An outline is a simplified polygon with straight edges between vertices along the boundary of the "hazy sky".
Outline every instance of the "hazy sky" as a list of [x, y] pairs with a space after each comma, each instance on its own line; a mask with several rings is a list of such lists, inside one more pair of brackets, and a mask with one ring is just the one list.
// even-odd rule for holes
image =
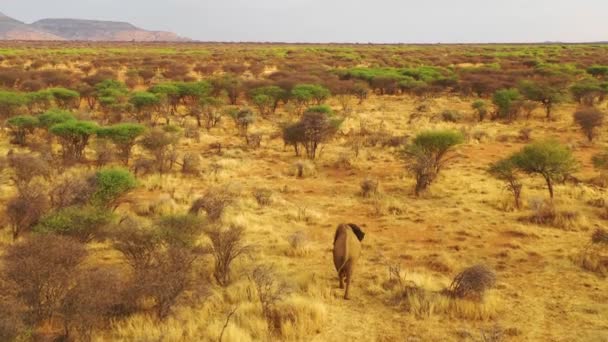
[[0, 12], [26, 22], [48, 17], [64, 17], [127, 21], [146, 29], [171, 31], [194, 39], [208, 41], [276, 41], [299, 42], [380, 42], [428, 43], [479, 42], [608, 41], [608, 0], [359, 0], [0, 0]]

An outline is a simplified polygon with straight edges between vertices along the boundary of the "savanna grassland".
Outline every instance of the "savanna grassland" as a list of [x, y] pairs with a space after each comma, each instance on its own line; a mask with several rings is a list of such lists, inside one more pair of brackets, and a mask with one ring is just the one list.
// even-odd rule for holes
[[[4, 42], [0, 44], [0, 257], [0, 341], [608, 341], [608, 234], [607, 230], [608, 140], [605, 123], [608, 89], [608, 45], [345, 45], [66, 43]], [[366, 233], [353, 279], [350, 300], [344, 300], [332, 260], [332, 246], [336, 225], [356, 222]]]

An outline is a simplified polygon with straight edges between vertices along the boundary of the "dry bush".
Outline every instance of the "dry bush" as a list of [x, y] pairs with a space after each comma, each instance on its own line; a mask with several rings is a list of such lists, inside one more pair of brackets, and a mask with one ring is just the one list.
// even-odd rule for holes
[[9, 166], [13, 168], [14, 174], [14, 180], [18, 187], [20, 187], [32, 181], [36, 177], [41, 177], [47, 179], [49, 178], [52, 172], [52, 166], [43, 158], [30, 154], [20, 154], [10, 153], [7, 157]]
[[113, 145], [106, 139], [97, 139], [93, 145], [93, 149], [95, 152], [95, 163], [97, 167], [102, 167], [108, 164], [114, 160], [115, 156], [115, 149]]
[[475, 265], [464, 270], [455, 277], [449, 288], [450, 295], [457, 298], [466, 299], [470, 299], [479, 301], [483, 300], [484, 295], [486, 291], [494, 286], [496, 282], [496, 277], [495, 273], [484, 265]]
[[194, 175], [200, 175], [202, 171], [202, 160], [200, 155], [195, 153], [187, 153], [183, 156], [182, 163], [182, 173]]
[[304, 231], [298, 231], [286, 237], [291, 248], [288, 253], [288, 255], [293, 256], [302, 256], [306, 255], [310, 253], [310, 240], [308, 234]]
[[50, 207], [47, 195], [41, 191], [39, 186], [28, 185], [22, 188], [20, 192], [14, 197], [10, 199], [6, 205], [6, 213], [11, 229], [13, 240], [16, 240], [23, 232], [28, 231], [34, 226], [36, 225]]
[[59, 308], [59, 312], [62, 318], [64, 327], [64, 339], [68, 339], [72, 337], [72, 333], [75, 329], [79, 341], [90, 341], [94, 327], [95, 328], [107, 327], [110, 320], [116, 313], [116, 309], [120, 307], [124, 298], [125, 285], [121, 280], [121, 275], [114, 270], [106, 267], [84, 272], [76, 279], [75, 286], [70, 289], [67, 293]]
[[574, 259], [575, 262], [583, 268], [604, 277], [608, 276], [608, 231], [604, 229], [598, 228], [592, 234], [590, 242]]
[[0, 278], [0, 341], [14, 341], [25, 329], [24, 318], [25, 309], [22, 304], [16, 298], [16, 288], [13, 283], [9, 283]]
[[360, 184], [361, 192], [360, 190], [360, 195], [365, 198], [368, 198], [377, 194], [378, 194], [379, 183], [378, 181], [374, 179], [366, 178]]
[[165, 319], [169, 314], [171, 309], [175, 304], [180, 295], [190, 288], [192, 280], [192, 266], [197, 257], [190, 249], [172, 246], [162, 251], [158, 250], [154, 252], [154, 262], [152, 267], [147, 267], [137, 273], [135, 278], [136, 284], [137, 294], [146, 298], [151, 298], [154, 302], [156, 315], [160, 319]]
[[258, 188], [253, 190], [253, 195], [256, 200], [256, 201], [260, 207], [263, 207], [268, 206], [272, 204], [272, 194], [273, 196], [272, 190], [268, 189]]
[[314, 163], [308, 160], [300, 160], [295, 162], [290, 170], [289, 174], [296, 177], [301, 178], [307, 178], [316, 175], [316, 167]]
[[528, 142], [532, 140], [532, 128], [526, 127], [519, 130], [519, 139], [524, 142]]
[[84, 245], [70, 238], [53, 235], [38, 235], [9, 247], [4, 256], [5, 275], [7, 279], [15, 283], [17, 287], [17, 297], [27, 306], [28, 316], [33, 322], [39, 322], [52, 318], [58, 311], [62, 301], [75, 281], [78, 267], [82, 262], [87, 254]]
[[247, 134], [245, 138], [248, 147], [255, 149], [259, 148], [261, 145], [262, 138], [262, 134], [258, 133], [250, 133], [252, 134]]
[[278, 280], [274, 270], [271, 266], [261, 265], [255, 268], [252, 273], [250, 278], [254, 285], [256, 290], [257, 297], [261, 305], [263, 315], [267, 323], [269, 332], [275, 334], [281, 331], [281, 324], [280, 313], [277, 309], [277, 305], [284, 297], [287, 294], [288, 290], [284, 283]]
[[419, 318], [428, 318], [437, 315], [462, 319], [477, 320], [488, 320], [496, 317], [498, 307], [496, 299], [493, 295], [486, 295], [485, 301], [480, 301], [458, 298], [450, 295], [450, 291], [445, 289], [442, 283], [437, 280], [424, 275], [413, 273], [405, 275], [400, 273], [393, 276], [393, 281], [384, 283], [383, 287], [393, 291], [394, 295], [394, 302], [408, 312]]
[[568, 230], [575, 230], [586, 224], [583, 216], [579, 212], [575, 211], [565, 210], [561, 211], [557, 209], [552, 201], [535, 199], [530, 202], [530, 206], [534, 212], [530, 217], [525, 217], [521, 220], [536, 224]]
[[154, 159], [144, 158], [138, 158], [133, 162], [133, 166], [132, 166], [134, 174], [137, 175], [144, 174], [150, 174], [154, 172], [156, 168], [156, 162]]
[[96, 182], [93, 174], [84, 174], [82, 175], [70, 175], [63, 178], [50, 192], [50, 199], [52, 207], [56, 209], [59, 209], [71, 206], [79, 205], [83, 205], [89, 202], [96, 190]]
[[223, 216], [225, 209], [233, 203], [235, 202], [237, 195], [234, 190], [227, 186], [219, 186], [207, 189], [203, 196], [194, 201], [190, 208], [189, 212], [195, 215], [199, 214], [201, 210], [205, 211], [209, 220], [213, 222], [220, 220]]
[[243, 226], [232, 225], [228, 228], [223, 228], [220, 226], [216, 226], [208, 228], [205, 233], [209, 238], [211, 242], [210, 250], [215, 260], [214, 275], [217, 282], [222, 286], [228, 286], [231, 280], [231, 265], [234, 260], [240, 256], [247, 254], [251, 250], [251, 246], [246, 244], [244, 240], [245, 230]]

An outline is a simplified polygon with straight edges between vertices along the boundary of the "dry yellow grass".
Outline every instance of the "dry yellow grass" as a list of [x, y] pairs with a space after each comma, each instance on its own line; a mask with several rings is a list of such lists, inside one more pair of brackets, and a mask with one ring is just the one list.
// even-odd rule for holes
[[[370, 127], [382, 127], [389, 132], [411, 136], [428, 128], [461, 128], [471, 137], [425, 196], [415, 199], [411, 194], [413, 183], [393, 148], [362, 147], [357, 157], [342, 135], [325, 147], [311, 172], [298, 179], [293, 166], [300, 160], [278, 140], [264, 140], [260, 150], [246, 150], [226, 119], [223, 128], [202, 134], [200, 143], [184, 138], [179, 152], [202, 152], [205, 173], [199, 177], [175, 175], [141, 177], [141, 186], [117, 212], [151, 216], [186, 211], [194, 198], [211, 185], [230, 184], [239, 190], [241, 197], [226, 213], [226, 220], [247, 227], [247, 241], [256, 247], [251, 257], [237, 260], [234, 271], [236, 281], [225, 290], [214, 285], [207, 299], [186, 295], [168, 319], [161, 323], [145, 313], [114, 322], [108, 330], [96, 332], [96, 341], [216, 341], [231, 309], [237, 309], [224, 331], [223, 341], [287, 340], [292, 341], [478, 341], [482, 330], [499, 326], [507, 340], [518, 341], [608, 341], [608, 284], [605, 279], [585, 270], [573, 259], [587, 243], [593, 227], [606, 225], [598, 209], [586, 203], [606, 196], [606, 190], [585, 184], [556, 186], [556, 208], [576, 212], [578, 219], [563, 229], [526, 223], [521, 218], [532, 214], [531, 203], [548, 197], [543, 181], [532, 176], [524, 179], [523, 201], [525, 208], [515, 212], [502, 183], [491, 178], [485, 171], [488, 164], [524, 146], [517, 138], [520, 128], [531, 127], [533, 138], [555, 137], [572, 146], [582, 167], [577, 176], [585, 180], [596, 176], [589, 157], [607, 144], [608, 134], [589, 146], [571, 122], [572, 105], [560, 106], [556, 122], [544, 122], [541, 113], [531, 120], [508, 125], [495, 122], [475, 123], [472, 112], [462, 123], [442, 123], [429, 118], [447, 108], [469, 113], [471, 99], [444, 97], [432, 101], [430, 112], [409, 123], [418, 101], [408, 97], [374, 97], [352, 110], [341, 131], [358, 130], [363, 121]], [[331, 246], [335, 225], [344, 222], [358, 223], [366, 233], [361, 260], [355, 273], [350, 302], [342, 299], [331, 257]], [[283, 320], [279, 336], [271, 337], [247, 275], [256, 264], [272, 264], [293, 292], [278, 305]], [[497, 271], [497, 285], [481, 303], [449, 298], [441, 293], [460, 269], [482, 262]], [[395, 296], [404, 289], [387, 285], [391, 265], [400, 265], [403, 284], [411, 284], [417, 289], [396, 303]], [[360, 182], [367, 177], [379, 180], [380, 194], [369, 198], [360, 197]], [[250, 193], [259, 187], [273, 190], [273, 204], [261, 208]], [[301, 231], [306, 237], [305, 246], [292, 247], [289, 238]], [[207, 151], [207, 145], [218, 140], [225, 146], [222, 156]], [[269, 121], [258, 121], [253, 129], [270, 132], [276, 128]], [[119, 258], [109, 258], [107, 248], [95, 248], [95, 256], [118, 263]], [[10, 196], [10, 188], [1, 186], [0, 204]], [[7, 231], [2, 230], [0, 244], [8, 243]], [[5, 154], [7, 146], [2, 144], [0, 153]]]

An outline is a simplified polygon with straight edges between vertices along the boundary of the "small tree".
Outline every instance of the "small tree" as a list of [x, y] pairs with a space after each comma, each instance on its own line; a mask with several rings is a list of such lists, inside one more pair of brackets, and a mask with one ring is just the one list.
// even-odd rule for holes
[[562, 90], [555, 86], [535, 83], [531, 81], [524, 81], [519, 84], [519, 90], [527, 99], [541, 103], [545, 110], [547, 119], [551, 119], [552, 111], [555, 105], [563, 101], [565, 97]]
[[58, 310], [61, 302], [74, 282], [77, 269], [86, 256], [86, 250], [83, 245], [69, 238], [53, 235], [43, 235], [41, 236], [34, 236], [21, 242], [8, 247], [4, 256], [4, 274], [7, 279], [15, 283], [18, 289], [17, 296], [28, 308], [32, 321], [36, 323], [52, 317]]
[[300, 111], [304, 108], [309, 106], [313, 104], [321, 105], [325, 100], [331, 96], [330, 91], [326, 88], [322, 86], [313, 84], [300, 84], [295, 86], [294, 86], [291, 92], [291, 97]]
[[416, 178], [415, 194], [417, 196], [428, 188], [436, 178], [445, 165], [449, 153], [456, 145], [460, 144], [465, 140], [461, 132], [447, 130], [445, 131], [430, 131], [418, 134], [412, 143], [406, 149], [404, 154], [407, 164], [407, 168]]
[[250, 246], [246, 245], [243, 240], [244, 236], [244, 228], [240, 226], [232, 225], [228, 228], [224, 229], [219, 226], [212, 227], [205, 232], [211, 241], [211, 251], [215, 261], [214, 277], [221, 286], [227, 286], [230, 282], [230, 268], [233, 261], [238, 257], [246, 253], [250, 250]]
[[476, 100], [471, 104], [472, 109], [474, 109], [477, 114], [478, 118], [480, 122], [483, 121], [486, 116], [488, 111], [486, 102], [482, 100]]
[[29, 115], [22, 115], [20, 116], [15, 116], [8, 119], [7, 122], [13, 136], [12, 144], [13, 143], [24, 146], [26, 143], [26, 135], [33, 133], [34, 129], [38, 126], [38, 120], [36, 117]]
[[255, 120], [254, 113], [248, 108], [239, 109], [237, 108], [232, 108], [228, 113], [233, 119], [241, 137], [247, 137], [249, 127]]
[[603, 101], [608, 93], [608, 86], [604, 83], [592, 78], [588, 78], [577, 82], [570, 87], [570, 92], [574, 98], [579, 104], [592, 107], [597, 103], [599, 103]]
[[297, 155], [299, 152], [298, 145], [304, 146], [308, 159], [316, 159], [318, 150], [322, 143], [326, 142], [332, 138], [338, 130], [343, 121], [335, 117], [333, 111], [328, 106], [316, 106], [308, 109], [303, 115], [299, 122], [294, 124], [288, 125], [283, 128], [283, 136], [285, 144], [294, 146]]
[[524, 147], [521, 151], [512, 156], [514, 164], [522, 171], [531, 174], [540, 174], [545, 180], [552, 200], [554, 196], [553, 184], [556, 182], [564, 181], [569, 175], [577, 170], [577, 163], [570, 150], [556, 141], [551, 140], [536, 142]]
[[517, 89], [503, 89], [496, 91], [493, 97], [493, 102], [497, 109], [496, 113], [498, 118], [509, 120], [513, 120], [518, 117], [519, 109], [519, 100], [521, 99], [521, 95]]
[[521, 198], [522, 185], [517, 174], [517, 167], [512, 159], [507, 158], [492, 164], [489, 169], [490, 174], [491, 174], [498, 179], [507, 182], [506, 188], [513, 194], [514, 198], [514, 202], [515, 208], [520, 209], [521, 205], [520, 197]]
[[573, 117], [576, 124], [578, 124], [587, 138], [589, 142], [593, 141], [597, 134], [597, 129], [601, 127], [604, 121], [605, 114], [599, 110], [595, 108], [583, 108], [585, 109], [580, 109], [574, 113]]
[[252, 101], [258, 108], [262, 116], [267, 117], [267, 116], [275, 113], [280, 101], [286, 99], [287, 93], [283, 89], [277, 86], [267, 86], [255, 88], [250, 91], [250, 96]]
[[100, 137], [109, 139], [119, 150], [119, 154], [124, 165], [127, 166], [131, 155], [132, 148], [135, 146], [137, 138], [141, 136], [145, 131], [145, 127], [139, 124], [128, 123], [124, 123], [108, 127], [103, 127], [97, 130], [97, 135]]
[[6, 206], [6, 213], [11, 229], [13, 240], [17, 240], [22, 233], [27, 231], [37, 224], [40, 219], [49, 208], [49, 202], [47, 196], [34, 186], [28, 186], [21, 189], [17, 195], [9, 200]]
[[170, 170], [174, 164], [176, 156], [174, 152], [174, 148], [179, 139], [178, 131], [176, 127], [172, 126], [164, 126], [166, 127], [152, 129], [147, 132], [140, 141], [140, 144], [154, 156], [157, 169], [161, 175]]
[[205, 122], [205, 127], [208, 131], [212, 128], [217, 126], [221, 120], [222, 116], [222, 111], [219, 110], [224, 103], [219, 99], [214, 97], [204, 97], [199, 101], [200, 111], [194, 111], [198, 126], [202, 127], [201, 118], [204, 118]]
[[54, 135], [58, 136], [61, 144], [64, 161], [70, 162], [73, 161], [79, 161], [83, 159], [83, 152], [87, 145], [90, 137], [97, 131], [97, 126], [94, 122], [80, 121], [70, 121], [72, 120], [59, 124], [57, 124], [51, 127], [50, 132]]

